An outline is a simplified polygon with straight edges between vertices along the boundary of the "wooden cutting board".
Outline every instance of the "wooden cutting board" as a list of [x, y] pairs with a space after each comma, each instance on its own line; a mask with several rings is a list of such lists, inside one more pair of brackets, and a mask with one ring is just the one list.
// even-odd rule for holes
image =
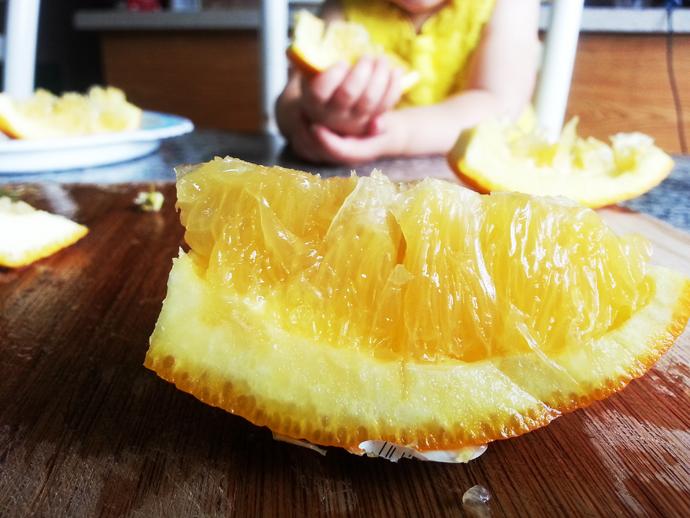
[[[485, 455], [467, 465], [445, 465], [406, 460], [394, 464], [382, 459], [360, 458], [333, 448], [324, 457], [310, 450], [274, 441], [266, 429], [254, 427], [243, 419], [205, 405], [163, 381], [142, 366], [148, 339], [160, 309], [171, 261], [181, 243], [182, 230], [172, 206], [174, 186], [162, 186], [167, 202], [161, 213], [140, 213], [131, 206], [138, 187], [25, 186], [23, 198], [87, 224], [92, 231], [81, 242], [54, 256], [17, 271], [0, 271], [0, 516], [300, 516], [462, 516], [462, 494], [477, 483], [490, 490], [493, 516], [610, 516], [633, 515], [690, 516], [690, 337], [688, 332], [648, 374], [608, 400], [560, 418], [547, 427], [521, 437], [492, 444]], [[625, 211], [609, 210], [602, 213], [618, 230], [642, 232], [654, 243], [657, 261], [690, 273], [690, 236], [651, 218]]]

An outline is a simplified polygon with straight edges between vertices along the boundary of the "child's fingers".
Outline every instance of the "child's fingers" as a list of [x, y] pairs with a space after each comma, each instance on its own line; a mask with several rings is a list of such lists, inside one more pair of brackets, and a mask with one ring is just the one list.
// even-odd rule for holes
[[352, 158], [352, 147], [347, 140], [330, 131], [329, 129], [321, 125], [314, 125], [314, 132], [317, 139], [333, 162], [353, 165], [357, 161]]
[[350, 68], [345, 62], [339, 62], [325, 71], [310, 77], [303, 77], [302, 91], [306, 101], [310, 103], [324, 104], [328, 103], [336, 90], [341, 84], [348, 74]]
[[368, 134], [373, 136], [382, 133], [384, 130], [384, 124], [382, 115], [378, 114], [371, 118], [367, 127]]
[[402, 95], [402, 83], [403, 71], [399, 68], [395, 68], [389, 76], [389, 81], [386, 87], [386, 90], [376, 111], [379, 114], [391, 110], [399, 101]]
[[374, 60], [367, 56], [363, 56], [351, 69], [340, 85], [333, 94], [330, 104], [336, 109], [345, 110], [350, 110], [362, 95], [369, 83], [373, 70]]
[[319, 155], [306, 137], [302, 134], [295, 134], [290, 142], [293, 150], [298, 156], [311, 162], [320, 162], [321, 160]]
[[367, 115], [374, 113], [380, 105], [387, 90], [393, 71], [388, 63], [388, 60], [382, 56], [375, 59], [371, 75], [367, 87], [353, 108], [354, 114]]
[[295, 139], [292, 143], [292, 147], [295, 154], [301, 158], [310, 162], [319, 163], [323, 161], [318, 153], [314, 151], [314, 147], [310, 146], [308, 142], [300, 138], [301, 139]]
[[361, 138], [340, 136], [321, 125], [315, 124], [313, 127], [314, 135], [321, 145], [327, 160], [336, 163], [340, 163], [352, 165], [370, 161], [379, 157], [381, 150], [381, 142], [379, 137]]
[[324, 161], [324, 157], [321, 151], [319, 143], [311, 130], [310, 124], [305, 121], [301, 121], [296, 126], [290, 139], [290, 143], [293, 150], [300, 157], [312, 162], [320, 162]]

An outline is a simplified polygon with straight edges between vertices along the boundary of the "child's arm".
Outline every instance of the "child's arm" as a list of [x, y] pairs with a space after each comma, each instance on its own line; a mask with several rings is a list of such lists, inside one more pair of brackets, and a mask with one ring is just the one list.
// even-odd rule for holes
[[320, 145], [320, 152], [330, 161], [353, 163], [368, 161], [380, 157], [445, 153], [452, 147], [460, 132], [491, 116], [506, 114], [515, 117], [530, 100], [536, 75], [538, 52], [538, 22], [539, 0], [497, 0], [493, 15], [487, 27], [473, 60], [468, 89], [435, 105], [407, 108], [385, 113], [378, 121], [378, 133], [370, 137], [354, 137], [340, 136], [322, 125], [314, 124], [312, 133]]

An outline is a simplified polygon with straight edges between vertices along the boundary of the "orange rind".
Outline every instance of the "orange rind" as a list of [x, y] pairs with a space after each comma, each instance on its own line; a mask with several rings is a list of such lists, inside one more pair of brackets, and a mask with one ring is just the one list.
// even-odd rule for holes
[[38, 260], [51, 255], [62, 249], [71, 245], [88, 233], [87, 227], [74, 222], [62, 216], [35, 209], [26, 203], [19, 201], [13, 201], [8, 197], [0, 197], [0, 267], [16, 268], [28, 265]]
[[589, 207], [598, 208], [634, 198], [652, 189], [669, 175], [673, 167], [672, 158], [656, 146], [651, 138], [641, 133], [623, 133], [612, 136], [610, 145], [591, 137], [586, 139], [576, 136], [578, 119], [574, 118], [565, 126], [559, 139], [553, 143], [538, 129], [533, 117], [528, 117], [529, 122], [515, 124], [505, 121], [489, 120], [463, 132], [448, 155], [448, 163], [457, 176], [470, 187], [482, 193], [509, 191], [546, 196], [563, 196]]

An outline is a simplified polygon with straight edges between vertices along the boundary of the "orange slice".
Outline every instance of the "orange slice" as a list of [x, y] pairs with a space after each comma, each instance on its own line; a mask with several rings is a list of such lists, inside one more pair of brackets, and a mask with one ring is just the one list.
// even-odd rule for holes
[[0, 266], [15, 268], [27, 265], [39, 259], [49, 256], [81, 239], [88, 231], [87, 227], [76, 223], [62, 216], [35, 209], [22, 201], [13, 201], [7, 197], [0, 197]]
[[307, 73], [317, 73], [322, 72], [341, 61], [353, 64], [363, 56], [368, 55], [372, 56], [385, 55], [390, 61], [392, 65], [401, 68], [406, 72], [402, 79], [402, 92], [409, 90], [419, 79], [419, 75], [416, 71], [410, 70], [407, 64], [397, 56], [387, 52], [380, 46], [371, 41], [370, 35], [362, 25], [352, 22], [338, 20], [327, 23], [303, 9], [295, 15], [295, 25], [293, 33], [293, 40], [288, 50], [288, 56], [300, 69]]
[[121, 90], [111, 87], [106, 88], [92, 87], [86, 95], [67, 93], [58, 97], [45, 90], [38, 89], [33, 96], [25, 100], [14, 100], [4, 93], [0, 94], [0, 130], [12, 138], [23, 139], [51, 138], [133, 130], [140, 126], [142, 113], [140, 109], [127, 102], [124, 94]]
[[490, 120], [462, 133], [448, 156], [450, 166], [462, 180], [480, 192], [513, 191], [537, 195], [564, 196], [590, 207], [597, 208], [637, 197], [659, 184], [672, 170], [673, 160], [652, 142], [652, 138], [640, 133], [617, 134], [611, 137], [611, 145], [590, 137], [586, 139], [578, 137], [576, 131], [578, 119], [574, 118], [565, 126], [559, 140], [551, 143], [537, 128], [531, 112], [520, 124]]
[[480, 195], [451, 183], [429, 179], [413, 184], [395, 184], [375, 171], [371, 176], [324, 179], [294, 170], [262, 167], [226, 157], [201, 165], [177, 180], [178, 203], [190, 250], [174, 260], [165, 301], [144, 364], [186, 392], [284, 436], [361, 452], [363, 440], [384, 440], [423, 451], [463, 449], [514, 436], [545, 425], [561, 414], [610, 395], [647, 370], [683, 330], [690, 314], [690, 281], [676, 272], [648, 265], [649, 247], [641, 237], [614, 235], [594, 212], [561, 199], [536, 198], [521, 194]]

